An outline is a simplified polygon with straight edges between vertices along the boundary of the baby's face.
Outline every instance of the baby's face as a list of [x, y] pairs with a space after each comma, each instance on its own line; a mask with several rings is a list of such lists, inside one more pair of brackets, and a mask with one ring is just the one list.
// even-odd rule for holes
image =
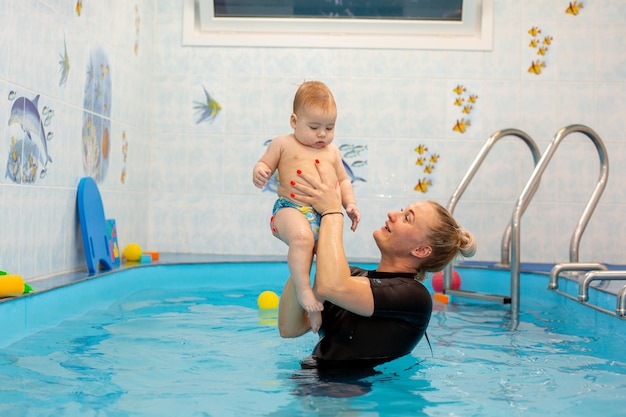
[[291, 119], [291, 126], [294, 130], [294, 134], [297, 140], [304, 145], [316, 148], [323, 148], [332, 142], [334, 138], [334, 132], [337, 115], [336, 109], [326, 111], [313, 107], [304, 107], [299, 110], [297, 114], [292, 114]]

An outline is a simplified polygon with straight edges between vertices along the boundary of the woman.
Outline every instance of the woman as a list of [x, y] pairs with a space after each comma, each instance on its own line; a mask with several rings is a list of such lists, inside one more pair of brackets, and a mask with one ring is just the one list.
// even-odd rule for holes
[[[468, 257], [475, 253], [475, 243], [471, 233], [460, 228], [454, 219], [445, 209], [435, 202], [415, 202], [400, 212], [390, 212], [384, 226], [374, 231], [373, 236], [381, 253], [380, 263], [374, 272], [348, 266], [343, 246], [343, 217], [340, 194], [337, 185], [328, 182], [331, 177], [320, 164], [315, 164], [321, 176], [319, 180], [307, 174], [299, 174], [301, 180], [293, 187], [299, 192], [292, 197], [304, 204], [313, 206], [322, 217], [318, 241], [314, 290], [318, 298], [324, 302], [320, 339], [313, 352], [312, 361], [302, 365], [321, 368], [336, 367], [372, 367], [410, 353], [424, 335], [432, 312], [432, 298], [422, 283], [426, 272], [440, 271], [459, 254]], [[298, 302], [292, 280], [288, 278], [283, 291], [279, 308], [279, 330], [282, 337], [298, 337], [310, 329], [309, 319]]]

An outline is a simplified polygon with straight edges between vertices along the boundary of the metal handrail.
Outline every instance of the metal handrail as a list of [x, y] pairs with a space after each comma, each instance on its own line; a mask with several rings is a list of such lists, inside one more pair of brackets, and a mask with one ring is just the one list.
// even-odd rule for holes
[[583, 277], [579, 278], [579, 288], [578, 297], [579, 301], [583, 302], [587, 302], [589, 299], [589, 289], [592, 281], [626, 281], [626, 271], [611, 270], [613, 271], [591, 271], [585, 274]]
[[[606, 265], [598, 263], [582, 263], [563, 263], [555, 265], [551, 270], [549, 284], [547, 288], [564, 296], [572, 300], [577, 301], [598, 311], [608, 314], [614, 313], [603, 307], [589, 303], [589, 293], [592, 282], [597, 281], [607, 282], [610, 281], [626, 281], [626, 271], [614, 270], [609, 270]], [[566, 291], [562, 291], [558, 289], [558, 279], [560, 274], [566, 271], [576, 271], [578, 276], [576, 279], [578, 283], [578, 293], [577, 298]], [[616, 302], [615, 315], [622, 319], [626, 318], [626, 285], [623, 285], [617, 294]], [[583, 272], [584, 275], [578, 274]]]
[[520, 230], [521, 218], [538, 186], [538, 182], [559, 145], [569, 134], [577, 132], [585, 134], [594, 144], [598, 153], [601, 165], [599, 177], [591, 197], [578, 222], [570, 242], [570, 262], [578, 262], [578, 251], [580, 239], [606, 185], [608, 178], [608, 157], [604, 144], [595, 131], [585, 125], [570, 125], [559, 130], [547, 148], [517, 200], [512, 216], [511, 227], [511, 303], [512, 328], [517, 328], [519, 316], [520, 292]]
[[[599, 311], [609, 314], [613, 313], [605, 308], [590, 304], [588, 304], [589, 298], [589, 290], [590, 286], [593, 281], [626, 281], [626, 271], [620, 271], [615, 270], [611, 271], [590, 271], [578, 280], [579, 284], [578, 298], [580, 302]], [[616, 302], [615, 314], [617, 317], [624, 318], [626, 307], [624, 297], [626, 293], [626, 285], [622, 286], [622, 287], [617, 295]]]
[[[455, 207], [484, 160], [495, 144], [499, 140], [507, 136], [514, 136], [522, 139], [530, 149], [533, 159], [535, 167], [540, 159], [540, 152], [535, 142], [529, 135], [522, 131], [517, 129], [510, 128], [497, 131], [489, 137], [477, 155], [451, 197], [446, 207], [449, 213], [453, 215]], [[510, 237], [511, 223], [509, 223], [503, 237], [502, 244], [502, 263], [508, 264], [509, 247]], [[451, 289], [452, 279], [452, 266], [448, 265], [444, 270], [444, 287], [448, 293]]]
[[601, 270], [605, 271], [609, 269], [606, 265], [598, 263], [561, 263], [554, 266], [550, 272], [548, 289], [554, 290], [558, 290], [558, 278], [561, 272], [568, 271], [586, 272], [596, 270]]
[[621, 288], [618, 292], [617, 297], [616, 314], [620, 317], [626, 317], [626, 285], [625, 285], [621, 287]]

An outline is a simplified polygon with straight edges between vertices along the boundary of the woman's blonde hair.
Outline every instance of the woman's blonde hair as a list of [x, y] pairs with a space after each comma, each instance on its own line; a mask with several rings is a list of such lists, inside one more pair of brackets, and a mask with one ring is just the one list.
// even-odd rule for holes
[[433, 201], [429, 201], [435, 210], [437, 214], [438, 221], [432, 225], [430, 230], [426, 232], [425, 238], [432, 251], [430, 255], [424, 259], [418, 270], [417, 276], [419, 280], [424, 280], [427, 272], [435, 272], [443, 270], [449, 263], [455, 260], [458, 256], [467, 257], [472, 257], [476, 251], [476, 243], [472, 233], [460, 227], [452, 215], [442, 206], [438, 203]]

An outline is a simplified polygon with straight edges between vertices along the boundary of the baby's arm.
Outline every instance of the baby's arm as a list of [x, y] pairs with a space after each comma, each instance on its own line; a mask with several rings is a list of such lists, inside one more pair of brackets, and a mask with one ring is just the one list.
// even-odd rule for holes
[[349, 178], [340, 181], [339, 183], [342, 199], [342, 203], [348, 215], [352, 222], [351, 226], [351, 230], [355, 231], [357, 227], [360, 220], [360, 213], [358, 208], [356, 202], [351, 182]]
[[355, 231], [360, 220], [360, 213], [357, 206], [351, 180], [346, 171], [343, 165], [342, 156], [337, 147], [336, 154], [335, 167], [340, 188], [342, 200], [342, 204], [352, 222], [350, 230]]
[[262, 161], [258, 161], [255, 165], [253, 171], [253, 182], [255, 186], [259, 188], [263, 188], [272, 175], [273, 171], [266, 163]]
[[256, 187], [263, 188], [277, 167], [280, 156], [280, 142], [279, 138], [275, 138], [270, 143], [265, 153], [254, 166], [253, 171], [253, 182]]

